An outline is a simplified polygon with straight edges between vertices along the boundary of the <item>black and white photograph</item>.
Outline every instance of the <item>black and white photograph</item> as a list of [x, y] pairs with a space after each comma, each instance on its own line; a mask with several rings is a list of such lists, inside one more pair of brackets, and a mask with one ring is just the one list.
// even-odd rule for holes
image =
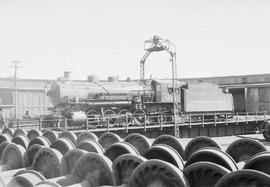
[[270, 0], [64, 0], [0, 0], [0, 187], [252, 187], [270, 187]]

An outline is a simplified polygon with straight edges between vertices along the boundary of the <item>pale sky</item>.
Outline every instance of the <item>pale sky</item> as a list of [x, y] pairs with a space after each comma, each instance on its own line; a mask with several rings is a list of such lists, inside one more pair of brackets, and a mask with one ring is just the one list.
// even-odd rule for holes
[[[119, 75], [121, 80], [130, 77], [134, 79], [139, 78], [139, 62], [144, 53], [144, 41], [155, 35], [168, 39], [176, 45], [177, 51], [178, 77], [199, 77], [270, 73], [270, 0], [138, 0], [134, 1], [126, 0], [0, 0], [0, 77], [13, 76], [13, 70], [10, 66], [12, 60], [19, 60], [21, 68], [17, 71], [20, 78], [54, 79], [61, 76], [65, 70], [72, 71], [72, 79], [86, 79], [87, 75], [95, 74], [101, 79], [105, 79], [109, 76]], [[171, 77], [171, 66], [168, 53], [152, 53], [146, 63], [146, 77], [152, 76], [158, 78]]]

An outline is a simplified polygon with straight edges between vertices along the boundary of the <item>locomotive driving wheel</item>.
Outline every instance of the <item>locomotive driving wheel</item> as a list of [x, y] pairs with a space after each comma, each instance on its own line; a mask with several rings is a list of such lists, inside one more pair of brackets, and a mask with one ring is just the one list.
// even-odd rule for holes
[[136, 110], [133, 114], [133, 116], [134, 124], [137, 125], [141, 126], [145, 124], [147, 122], [147, 118], [146, 114], [144, 110]]
[[117, 120], [118, 125], [121, 126], [126, 126], [126, 125], [131, 123], [131, 120], [132, 114], [129, 110], [125, 109], [122, 110], [118, 113], [119, 117]]
[[88, 122], [88, 127], [91, 128], [95, 128], [100, 124], [100, 120], [101, 116], [100, 113], [95, 110], [89, 110], [86, 114]]
[[116, 125], [117, 121], [117, 119], [115, 111], [114, 111], [110, 109], [106, 110], [104, 112], [104, 121], [105, 119], [103, 126], [108, 127], [106, 126], [112, 127]]

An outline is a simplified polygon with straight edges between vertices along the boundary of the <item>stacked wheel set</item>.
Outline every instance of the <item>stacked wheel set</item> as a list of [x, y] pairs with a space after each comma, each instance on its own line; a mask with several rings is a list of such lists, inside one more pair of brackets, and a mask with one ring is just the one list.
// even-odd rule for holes
[[248, 186], [253, 187], [270, 186], [270, 153], [260, 142], [247, 138], [239, 139], [230, 144], [224, 152], [221, 147], [217, 142], [207, 137], [198, 137], [194, 138], [184, 147], [181, 141], [169, 135], [162, 135], [156, 138], [151, 145], [150, 141], [143, 135], [134, 133], [129, 135], [122, 139], [117, 135], [113, 133], [107, 132], [103, 134], [98, 138], [95, 134], [87, 131], [81, 133], [77, 136], [72, 132], [66, 131], [58, 133], [48, 130], [41, 132], [34, 129], [27, 132], [20, 129], [14, 130], [7, 128], [0, 135], [0, 186], [7, 187], [59, 187], [63, 186], [78, 187], [116, 186], [129, 187], [209, 187], [236, 187]]

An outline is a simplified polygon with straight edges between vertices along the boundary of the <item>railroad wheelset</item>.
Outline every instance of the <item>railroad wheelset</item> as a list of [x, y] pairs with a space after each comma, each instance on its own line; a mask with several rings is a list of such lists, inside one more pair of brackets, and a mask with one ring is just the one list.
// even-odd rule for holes
[[172, 147], [173, 148], [178, 152], [183, 159], [185, 159], [185, 152], [184, 147], [180, 141], [178, 141], [180, 140], [171, 135], [163, 134], [165, 135], [162, 135], [156, 138], [152, 144], [152, 145], [161, 144], [165, 144]]
[[252, 139], [246, 138], [241, 138], [243, 139], [239, 139], [233, 142], [227, 147], [226, 152], [227, 153], [238, 163], [239, 162], [248, 160], [250, 157], [256, 154], [261, 152], [266, 151], [266, 148], [259, 142]]
[[194, 163], [203, 161], [210, 162], [223, 166], [225, 168], [226, 168], [231, 171], [235, 171], [239, 169], [238, 168], [234, 160], [225, 152], [219, 149], [211, 147], [204, 147], [206, 148], [202, 148], [194, 152], [187, 160], [185, 164], [185, 168]]
[[87, 131], [83, 131], [85, 132], [81, 132], [77, 137], [76, 142], [78, 146], [81, 142], [82, 142], [86, 140], [87, 140], [91, 139], [97, 141], [98, 143], [98, 138], [94, 133]]
[[39, 136], [32, 138], [29, 143], [28, 146], [29, 147], [30, 147], [35, 144], [38, 144], [43, 146], [48, 147], [50, 146], [50, 142], [46, 137], [42, 136]]
[[199, 161], [199, 162], [194, 163], [186, 167], [183, 171], [189, 182], [192, 187], [210, 186], [214, 186], [220, 178], [227, 174], [231, 172], [231, 171], [224, 167], [220, 165], [210, 162]]
[[124, 154], [127, 154], [140, 155], [136, 148], [130, 144], [126, 142], [118, 142], [113, 144], [105, 150], [104, 155], [109, 158], [112, 162], [120, 156]]
[[42, 134], [39, 130], [35, 129], [30, 129], [32, 130], [28, 131], [27, 136], [29, 139], [30, 140], [31, 140], [36, 137], [41, 136], [42, 136]]
[[15, 144], [16, 143], [10, 142], [5, 147], [2, 153], [1, 162], [2, 162], [1, 164], [0, 171], [12, 170], [13, 169], [24, 168], [25, 166], [24, 156], [26, 152], [25, 148], [23, 146]]
[[44, 131], [42, 135], [44, 137], [48, 139], [50, 143], [53, 143], [57, 138], [58, 140], [58, 134], [54, 131], [48, 129]]
[[74, 185], [78, 184], [79, 187], [81, 183], [81, 185], [84, 186], [99, 186], [108, 185], [113, 186], [115, 183], [113, 175], [112, 167], [112, 163], [107, 157], [91, 152], [92, 153], [87, 153], [81, 156], [78, 160], [74, 168], [71, 173], [65, 176], [60, 177], [51, 179], [49, 181], [57, 183], [62, 186], [67, 186]]
[[13, 142], [22, 146], [23, 146], [26, 150], [28, 146], [30, 141], [28, 137], [25, 135], [21, 135], [23, 134], [19, 135], [18, 135], [13, 138], [12, 141]]
[[201, 136], [193, 138], [191, 141], [190, 140], [186, 146], [185, 151], [185, 157], [187, 160], [189, 156], [194, 152], [201, 148], [206, 147], [214, 147], [220, 149], [222, 149], [220, 145], [216, 142], [210, 138], [208, 137], [202, 136]]
[[64, 138], [60, 138], [56, 140], [55, 140], [51, 145], [50, 147], [59, 151], [61, 151], [59, 152], [63, 154], [63, 155], [69, 151], [75, 148], [75, 146], [70, 139]]
[[5, 141], [6, 141], [10, 142], [12, 139], [12, 137], [8, 134], [0, 134], [0, 143], [1, 143]]
[[104, 133], [100, 136], [98, 141], [99, 143], [105, 150], [113, 144], [117, 142], [120, 142], [122, 139], [116, 134], [110, 132], [106, 132]]
[[25, 159], [25, 163], [26, 167], [30, 167], [32, 165], [34, 158], [37, 153], [41, 148], [45, 147], [45, 146], [38, 144], [34, 144], [32, 145], [26, 149]]
[[184, 162], [182, 158], [178, 153], [176, 150], [169, 146], [164, 144], [157, 144], [153, 146], [146, 151], [143, 156], [147, 159], [157, 159], [165, 161], [174, 165], [178, 168], [182, 170], [184, 167]]
[[124, 154], [115, 159], [112, 166], [113, 170], [114, 177], [116, 184], [117, 185], [128, 184], [130, 180], [131, 175], [136, 168], [137, 166], [146, 161], [147, 160], [143, 157], [135, 155], [129, 154]]
[[8, 183], [8, 184], [4, 186], [8, 187], [32, 187], [41, 182], [45, 180], [45, 177], [41, 174], [38, 172], [34, 170], [22, 170], [24, 171], [20, 171], [15, 174]]
[[237, 187], [244, 187], [242, 186], [249, 187], [268, 187], [270, 183], [270, 176], [262, 172], [254, 170], [244, 169], [242, 170], [240, 170], [232, 172], [224, 176], [220, 179], [217, 182], [215, 186], [216, 187], [230, 187], [228, 186]]
[[130, 178], [129, 185], [131, 187], [142, 187], [153, 186], [174, 187], [188, 187], [190, 186], [187, 179], [186, 178], [183, 173], [183, 172], [173, 165], [167, 162], [161, 160], [155, 159], [151, 160], [149, 160], [142, 163], [135, 169]]
[[77, 147], [79, 149], [85, 150], [89, 152], [94, 152], [100, 154], [104, 154], [104, 150], [102, 146], [97, 142], [93, 140], [89, 139], [89, 140], [84, 141], [80, 143]]
[[9, 134], [11, 138], [12, 137], [13, 137], [14, 130], [10, 128], [6, 127], [8, 128], [4, 128], [2, 132], [2, 134]]
[[136, 133], [131, 133], [133, 134], [130, 134], [124, 138], [124, 141], [129, 143], [135, 147], [138, 151], [141, 154], [139, 155], [143, 155], [147, 149], [149, 149], [151, 145], [148, 139], [144, 136], [140, 134]]
[[39, 149], [35, 156], [31, 167], [36, 171], [37, 171], [40, 173], [47, 179], [58, 177], [63, 175], [63, 171], [62, 164], [61, 164], [63, 156], [58, 150], [47, 147], [42, 147], [44, 148]]
[[69, 151], [63, 156], [62, 162], [63, 174], [63, 175], [67, 175], [67, 174], [71, 173], [72, 170], [75, 166], [77, 162], [80, 158], [81, 157], [85, 154], [87, 153], [87, 151], [79, 149], [73, 149]]
[[253, 156], [249, 159], [246, 162], [243, 168], [244, 169], [250, 169], [260, 171], [269, 175], [270, 175], [270, 153], [269, 151], [265, 151], [257, 154]]
[[26, 137], [27, 133], [24, 129], [17, 128], [14, 132], [13, 135], [13, 137], [15, 137], [19, 135], [25, 135]]
[[77, 136], [75, 135], [76, 134], [70, 131], [64, 131], [60, 133], [58, 137], [59, 138], [67, 138], [68, 139], [76, 146], [77, 143], [76, 142]]

